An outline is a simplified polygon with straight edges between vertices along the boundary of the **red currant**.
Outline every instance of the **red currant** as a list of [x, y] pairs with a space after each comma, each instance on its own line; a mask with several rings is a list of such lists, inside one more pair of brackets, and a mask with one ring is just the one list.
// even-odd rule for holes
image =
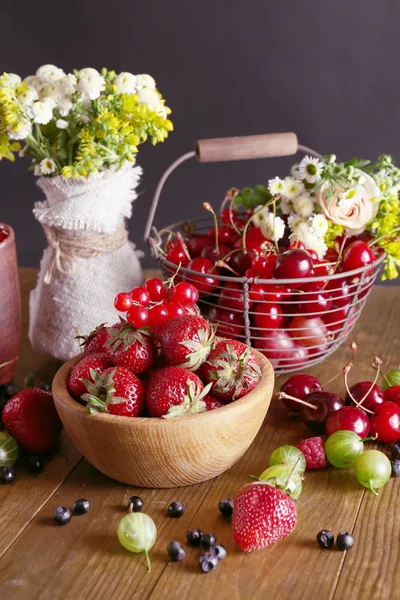
[[396, 443], [400, 438], [400, 407], [394, 403], [389, 401], [385, 401], [374, 408], [375, 414], [371, 419], [371, 427], [370, 432], [371, 436], [377, 435], [380, 442], [387, 443]]
[[158, 278], [151, 278], [146, 280], [143, 287], [145, 288], [150, 295], [151, 300], [154, 302], [159, 302], [164, 299], [166, 294], [166, 290], [162, 281]]
[[115, 297], [114, 301], [114, 305], [116, 309], [120, 312], [126, 312], [132, 305], [132, 300], [129, 293], [125, 292], [121, 292]]
[[148, 325], [149, 321], [149, 311], [145, 308], [137, 304], [131, 306], [126, 315], [127, 320], [132, 326], [136, 328], [140, 328]]
[[143, 287], [137, 287], [133, 289], [132, 289], [130, 293], [130, 296], [132, 300], [132, 302], [137, 303], [145, 307], [150, 303], [151, 298], [149, 292]]
[[191, 284], [187, 282], [179, 282], [172, 290], [172, 300], [177, 303], [183, 306], [189, 306], [193, 304], [194, 295], [197, 291], [195, 287]]
[[149, 309], [149, 324], [153, 327], [163, 323], [168, 320], [169, 316], [168, 309], [163, 305], [159, 304], [154, 306]]
[[187, 310], [185, 307], [180, 304], [176, 302], [169, 302], [166, 306], [168, 313], [168, 320], [171, 320], [184, 315], [187, 314]]

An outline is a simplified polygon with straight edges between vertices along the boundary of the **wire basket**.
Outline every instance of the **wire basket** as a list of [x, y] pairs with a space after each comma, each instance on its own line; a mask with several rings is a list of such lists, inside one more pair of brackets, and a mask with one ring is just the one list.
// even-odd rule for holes
[[[378, 274], [385, 255], [381, 254], [374, 263], [355, 270], [327, 275], [321, 275], [299, 279], [264, 279], [260, 277], [240, 277], [216, 274], [203, 274], [185, 267], [179, 268], [179, 278], [195, 285], [200, 291], [199, 305], [204, 316], [219, 324], [218, 335], [234, 338], [251, 345], [267, 356], [277, 373], [283, 374], [303, 369], [318, 363], [335, 351], [350, 334], [365, 304], [367, 297]], [[199, 141], [195, 151], [187, 153], [172, 164], [162, 177], [156, 189], [145, 232], [145, 239], [150, 247], [152, 256], [159, 261], [165, 273], [169, 275], [176, 272], [177, 265], [167, 260], [162, 251], [165, 240], [153, 223], [160, 194], [168, 177], [180, 164], [193, 157], [203, 162], [290, 155], [300, 151], [319, 157], [319, 153], [298, 144], [295, 134], [288, 133]], [[301, 288], [304, 283], [320, 283], [329, 293], [331, 299], [323, 310], [319, 310], [317, 299], [321, 289], [304, 292]], [[214, 223], [207, 217], [189, 221], [195, 225], [196, 234], [207, 232]], [[255, 296], [253, 284], [262, 284], [269, 287], [270, 292], [258, 301]], [[170, 231], [183, 233], [188, 222], [183, 221], [165, 227]], [[274, 295], [273, 286], [282, 286], [284, 292]], [[271, 323], [271, 315], [275, 316], [275, 323]]]

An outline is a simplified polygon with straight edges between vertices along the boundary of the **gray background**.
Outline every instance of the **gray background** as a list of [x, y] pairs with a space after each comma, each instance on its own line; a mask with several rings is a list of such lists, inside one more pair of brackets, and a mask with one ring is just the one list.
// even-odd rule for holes
[[[145, 249], [141, 239], [154, 188], [164, 169], [179, 155], [191, 149], [199, 138], [286, 131], [296, 131], [301, 142], [323, 153], [335, 152], [341, 160], [355, 155], [372, 159], [384, 151], [400, 161], [400, 75], [398, 71], [400, 4], [397, 0], [305, 0], [299, 1], [235, 0], [136, 0], [113, 2], [105, 0], [58, 3], [39, 0], [35, 2], [0, 3], [0, 69], [27, 76], [42, 64], [53, 63], [67, 71], [88, 66], [152, 73], [173, 112], [175, 130], [165, 143], [156, 147], [142, 145], [138, 159], [145, 171], [133, 217], [130, 222], [131, 239]], [[156, 217], [157, 224], [162, 225], [201, 214], [201, 202], [207, 200], [217, 206], [227, 188], [265, 182], [272, 174], [284, 174], [292, 160], [274, 159], [205, 165], [189, 162], [171, 178]], [[20, 265], [37, 266], [45, 244], [43, 233], [31, 214], [33, 203], [42, 197], [25, 160], [19, 159], [13, 165], [3, 160], [0, 165], [0, 219], [11, 224], [16, 231]], [[144, 264], [152, 265], [148, 257]]]

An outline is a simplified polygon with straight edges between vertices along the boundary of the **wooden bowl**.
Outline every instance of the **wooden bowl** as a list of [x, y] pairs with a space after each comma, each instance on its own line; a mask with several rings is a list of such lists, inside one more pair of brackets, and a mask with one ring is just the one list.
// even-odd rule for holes
[[55, 376], [52, 387], [56, 409], [67, 432], [86, 459], [104, 474], [119, 481], [139, 487], [168, 488], [193, 484], [213, 478], [231, 467], [246, 451], [259, 431], [269, 407], [274, 385], [274, 375], [272, 366], [264, 356], [257, 352], [262, 371], [262, 377], [257, 387], [243, 398], [221, 408], [207, 412], [167, 420], [160, 418], [129, 418], [101, 413], [91, 414], [68, 393], [67, 382], [72, 368], [83, 356], [75, 357], [61, 367]]
[[21, 321], [20, 295], [15, 238], [14, 232], [10, 226], [0, 222], [0, 226], [4, 226], [9, 232], [8, 236], [4, 241], [0, 243], [0, 280], [1, 284], [0, 301], [0, 385], [11, 381], [14, 375], [18, 356], [18, 351], [20, 339]]

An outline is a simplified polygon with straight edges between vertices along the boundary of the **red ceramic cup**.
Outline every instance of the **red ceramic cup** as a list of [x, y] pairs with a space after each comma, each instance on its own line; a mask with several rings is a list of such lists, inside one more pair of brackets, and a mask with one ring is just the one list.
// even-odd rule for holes
[[10, 382], [13, 378], [18, 358], [18, 352], [20, 339], [21, 321], [21, 315], [20, 294], [15, 239], [14, 232], [10, 226], [0, 222], [0, 384]]

